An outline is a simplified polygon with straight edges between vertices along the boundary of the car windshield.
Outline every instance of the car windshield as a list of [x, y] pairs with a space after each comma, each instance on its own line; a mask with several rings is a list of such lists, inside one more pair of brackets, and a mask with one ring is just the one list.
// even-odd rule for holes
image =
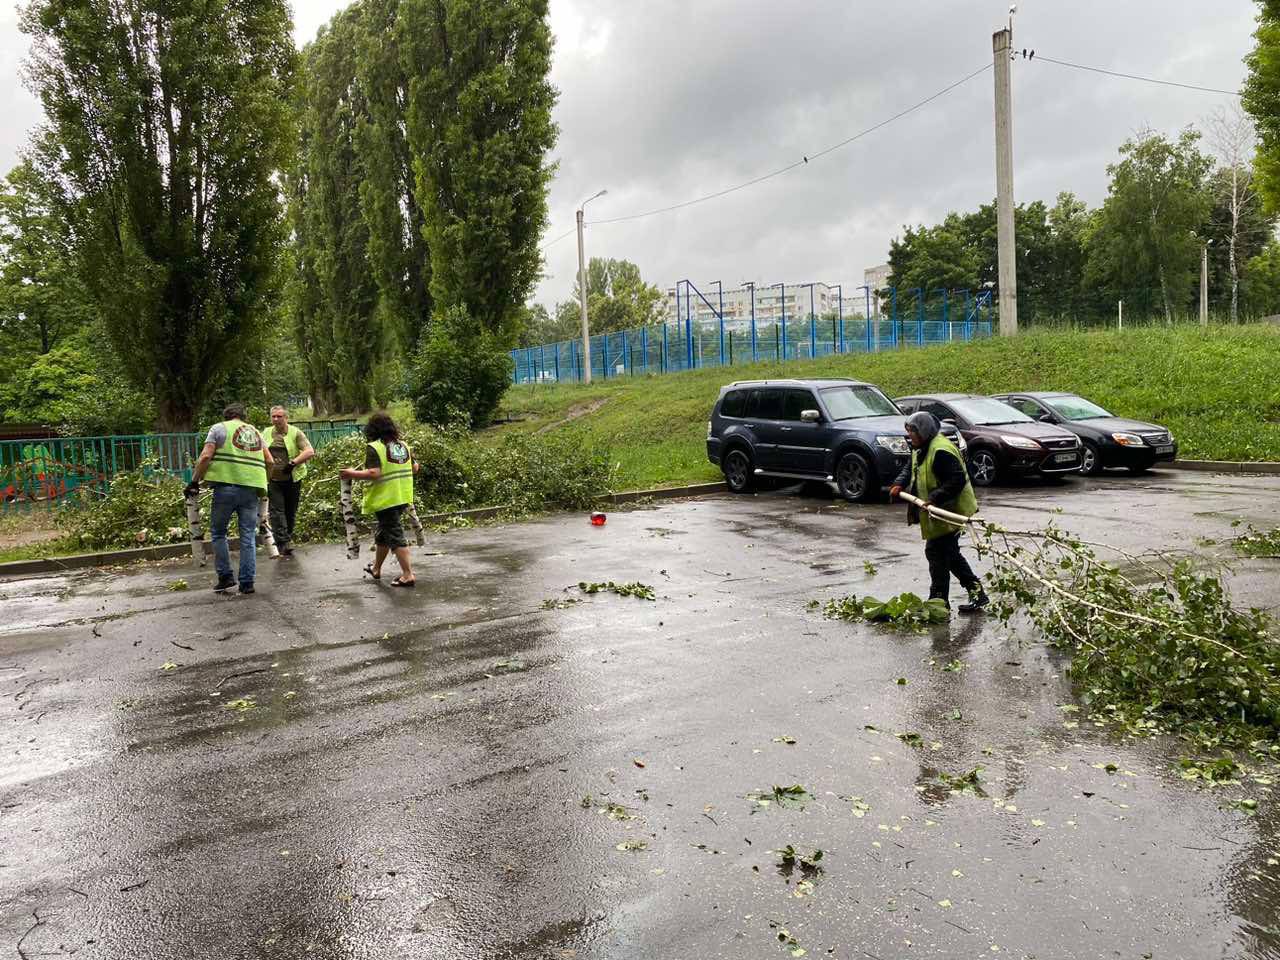
[[886, 396], [876, 388], [868, 385], [848, 385], [821, 390], [822, 397], [833, 420], [840, 420], [887, 415], [898, 415], [900, 412]]
[[1045, 401], [1055, 412], [1068, 421], [1077, 421], [1095, 418], [1104, 418], [1112, 416], [1107, 410], [1079, 396], [1071, 395], [1070, 396], [1054, 397]]
[[1031, 418], [1003, 402], [988, 398], [965, 398], [947, 402], [959, 415], [974, 425], [993, 425], [1000, 424], [1034, 422]]

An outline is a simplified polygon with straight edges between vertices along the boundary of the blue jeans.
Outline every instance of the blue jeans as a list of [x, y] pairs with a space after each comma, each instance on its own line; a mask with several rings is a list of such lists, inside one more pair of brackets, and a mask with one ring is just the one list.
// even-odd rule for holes
[[254, 488], [230, 484], [214, 485], [211, 512], [211, 533], [215, 562], [215, 569], [221, 581], [231, 577], [230, 553], [227, 540], [228, 527], [232, 516], [237, 515], [240, 536], [239, 583], [243, 587], [254, 583], [256, 572], [256, 538], [259, 516], [259, 491]]

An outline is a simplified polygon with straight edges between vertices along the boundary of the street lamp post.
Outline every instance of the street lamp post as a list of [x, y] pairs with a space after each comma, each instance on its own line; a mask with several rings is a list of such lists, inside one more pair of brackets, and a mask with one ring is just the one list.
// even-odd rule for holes
[[587, 280], [584, 247], [584, 213], [587, 203], [606, 194], [607, 190], [603, 189], [582, 202], [576, 212], [577, 239], [578, 243], [579, 287], [583, 350], [583, 383], [591, 383], [591, 358], [587, 298]]

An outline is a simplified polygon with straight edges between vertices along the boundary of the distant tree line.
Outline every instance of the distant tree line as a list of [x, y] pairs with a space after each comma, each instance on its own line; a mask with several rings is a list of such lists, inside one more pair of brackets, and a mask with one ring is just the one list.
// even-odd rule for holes
[[[1145, 313], [1168, 320], [1197, 309], [1202, 249], [1208, 250], [1210, 304], [1217, 317], [1233, 319], [1280, 312], [1280, 251], [1275, 243], [1276, 215], [1263, 205], [1250, 163], [1252, 132], [1247, 116], [1222, 110], [1207, 121], [1209, 137], [1189, 128], [1173, 139], [1152, 131], [1141, 132], [1120, 146], [1119, 159], [1108, 167], [1109, 192], [1101, 207], [1092, 210], [1070, 192], [1061, 193], [1051, 207], [1040, 201], [1018, 205], [1015, 212], [1019, 318], [1028, 322], [1064, 319], [1082, 322], [1115, 317], [1118, 300], [1135, 316]], [[970, 213], [952, 213], [934, 226], [909, 227], [890, 244], [890, 285], [898, 289], [899, 311], [909, 311], [918, 295], [936, 299], [938, 290], [994, 290], [998, 282], [995, 202]], [[1217, 158], [1204, 151], [1202, 141], [1212, 142]]]

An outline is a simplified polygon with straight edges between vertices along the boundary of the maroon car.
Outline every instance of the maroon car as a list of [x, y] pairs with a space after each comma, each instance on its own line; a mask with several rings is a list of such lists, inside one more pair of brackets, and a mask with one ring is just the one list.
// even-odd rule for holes
[[1061, 427], [1039, 422], [1002, 402], [986, 396], [952, 393], [914, 396], [895, 400], [897, 406], [907, 415], [920, 411], [930, 412], [942, 422], [953, 421], [968, 443], [968, 461], [970, 476], [975, 485], [988, 486], [1000, 478], [1037, 475], [1056, 476], [1077, 472], [1081, 466], [1082, 448], [1079, 437]]

